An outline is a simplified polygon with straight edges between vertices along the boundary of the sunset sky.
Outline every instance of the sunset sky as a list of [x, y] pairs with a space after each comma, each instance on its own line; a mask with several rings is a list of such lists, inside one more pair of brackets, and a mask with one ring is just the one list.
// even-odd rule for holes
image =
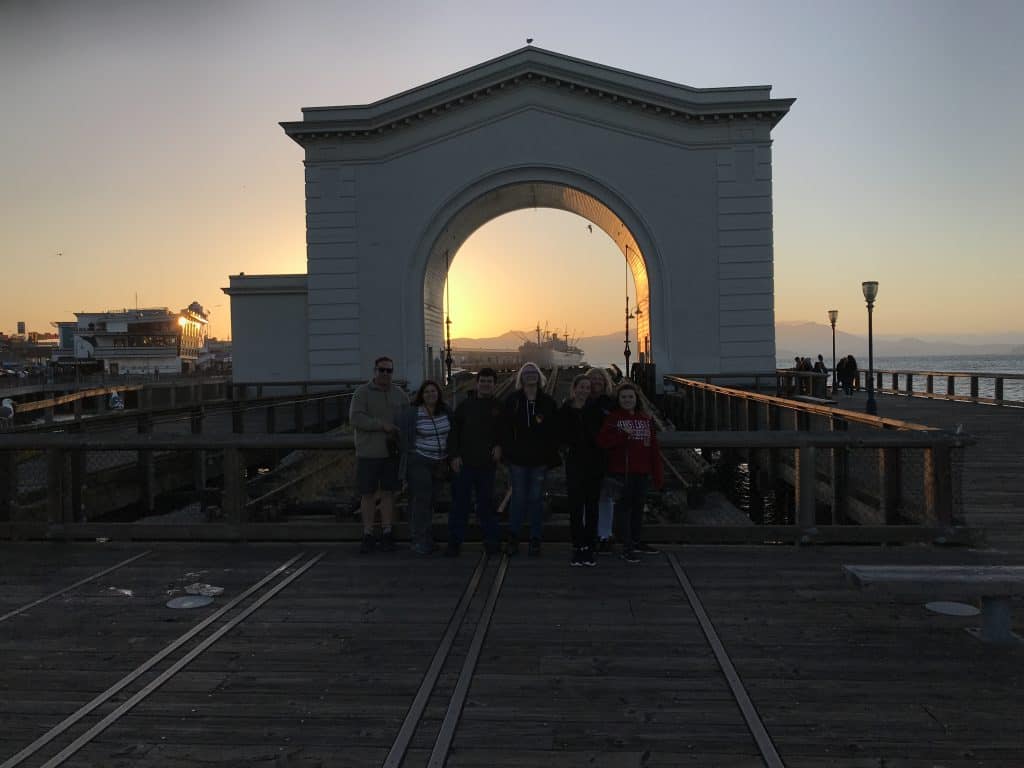
[[[373, 2], [41, 2], [0, 2], [0, 262], [3, 266], [0, 330], [11, 333], [20, 319], [37, 331], [75, 311], [140, 305], [180, 308], [197, 299], [212, 311], [212, 332], [224, 338], [230, 331], [229, 301], [220, 290], [230, 274], [305, 272], [303, 152], [276, 123], [299, 119], [302, 106], [368, 103], [519, 48], [528, 36], [549, 50], [696, 87], [772, 84], [774, 96], [798, 101], [773, 132], [776, 318], [825, 322], [826, 309], [837, 307], [844, 331], [865, 332], [861, 280], [880, 280], [876, 332], [918, 334], [1018, 332], [1023, 340], [1024, 110], [1020, 80], [1024, 67], [1024, 2], [633, 2]], [[457, 254], [452, 272], [454, 335], [483, 336], [544, 322], [592, 335], [620, 330], [626, 278], [624, 262], [608, 238], [568, 213], [524, 210], [486, 224]]]

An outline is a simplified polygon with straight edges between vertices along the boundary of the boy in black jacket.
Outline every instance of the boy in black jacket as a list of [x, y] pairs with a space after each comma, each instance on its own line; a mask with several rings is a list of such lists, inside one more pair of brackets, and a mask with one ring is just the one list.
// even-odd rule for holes
[[495, 466], [501, 461], [500, 432], [503, 405], [494, 398], [496, 374], [492, 368], [482, 368], [477, 375], [475, 393], [458, 406], [453, 417], [447, 448], [453, 474], [453, 503], [449, 515], [449, 537], [446, 556], [455, 557], [460, 553], [474, 493], [476, 497], [476, 513], [481, 527], [484, 545], [489, 555], [498, 552], [499, 534], [494, 505]]

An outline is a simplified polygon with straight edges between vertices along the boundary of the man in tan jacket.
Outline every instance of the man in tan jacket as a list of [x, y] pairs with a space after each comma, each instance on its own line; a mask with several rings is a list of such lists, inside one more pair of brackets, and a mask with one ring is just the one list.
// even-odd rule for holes
[[388, 356], [375, 359], [373, 377], [354, 391], [350, 408], [350, 421], [355, 431], [355, 449], [357, 460], [357, 483], [360, 495], [360, 510], [363, 526], [363, 536], [360, 553], [372, 553], [377, 544], [373, 532], [375, 502], [378, 492], [382, 532], [380, 544], [381, 551], [393, 551], [395, 547], [392, 529], [394, 517], [394, 493], [399, 489], [398, 418], [403, 408], [409, 404], [405, 393], [393, 383], [394, 363]]

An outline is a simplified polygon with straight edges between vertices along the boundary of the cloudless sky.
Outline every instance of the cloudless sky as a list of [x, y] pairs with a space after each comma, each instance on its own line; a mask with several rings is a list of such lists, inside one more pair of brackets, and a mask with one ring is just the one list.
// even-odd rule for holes
[[[875, 329], [893, 334], [1024, 332], [1022, 312], [1024, 209], [1024, 101], [1022, 95], [1024, 4], [1016, 0], [985, 2], [542, 2], [273, 2], [258, 0], [207, 2], [6, 0], [0, 4], [0, 329], [12, 333], [17, 319], [40, 331], [78, 311], [146, 304], [182, 308], [195, 298], [213, 311], [213, 334], [229, 335], [229, 299], [220, 292], [230, 274], [305, 272], [304, 196], [301, 148], [283, 134], [277, 121], [299, 119], [301, 107], [371, 102], [519, 48], [530, 35], [539, 47], [696, 87], [772, 84], [774, 96], [799, 99], [773, 132], [776, 320], [825, 320], [825, 310], [837, 306], [844, 330], [863, 333], [862, 279], [880, 280]], [[572, 215], [527, 210], [482, 227], [456, 257], [452, 278], [456, 335], [482, 335], [545, 321], [596, 335], [619, 329], [625, 275], [621, 255]], [[588, 277], [579, 283], [580, 308], [528, 304], [526, 287], [537, 282], [533, 269], [509, 270], [507, 262], [523, 254]], [[468, 277], [501, 267], [505, 298], [488, 311], [462, 312], [481, 287]]]

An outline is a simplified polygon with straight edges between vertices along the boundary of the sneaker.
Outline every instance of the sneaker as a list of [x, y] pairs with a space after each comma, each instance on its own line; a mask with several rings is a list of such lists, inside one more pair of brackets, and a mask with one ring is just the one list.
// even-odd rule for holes
[[460, 554], [461, 544], [454, 542], [449, 542], [444, 552], [444, 556], [450, 558], [458, 557]]
[[628, 563], [635, 564], [642, 562], [638, 554], [631, 550], [623, 550], [620, 556], [622, 560]]
[[583, 558], [583, 553], [582, 549], [578, 548], [573, 548], [573, 553], [569, 564], [573, 567], [580, 567], [584, 565]]
[[379, 543], [379, 549], [383, 552], [393, 552], [396, 548], [393, 532], [389, 529], [382, 533]]
[[365, 533], [362, 538], [360, 548], [359, 550], [360, 554], [368, 554], [374, 551], [376, 544], [376, 540], [372, 533]]
[[646, 555], [650, 555], [661, 554], [660, 550], [646, 543], [634, 543], [632, 548], [635, 552]]
[[506, 555], [513, 558], [519, 554], [519, 544], [518, 539], [511, 536], [508, 536], [503, 544], [503, 550]]
[[528, 552], [529, 556], [534, 557], [539, 557], [541, 554], [541, 540], [536, 538], [531, 538], [529, 544]]
[[586, 567], [593, 567], [597, 564], [593, 549], [589, 547], [585, 547], [582, 553], [581, 560], [581, 564]]
[[598, 540], [597, 545], [597, 553], [603, 555], [608, 555], [612, 553], [612, 543], [610, 538], [603, 538]]

